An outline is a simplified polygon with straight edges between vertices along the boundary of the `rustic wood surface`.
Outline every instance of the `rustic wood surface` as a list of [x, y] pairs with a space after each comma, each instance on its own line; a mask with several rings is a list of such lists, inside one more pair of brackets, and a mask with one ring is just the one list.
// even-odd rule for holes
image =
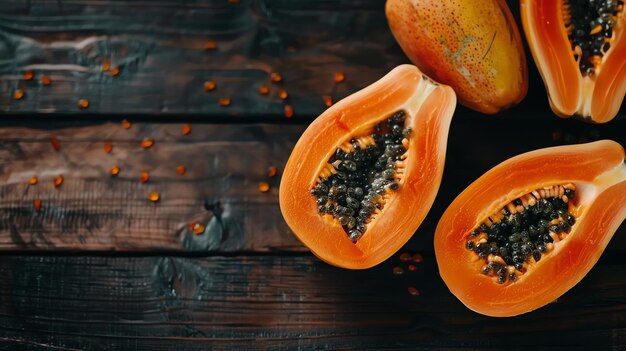
[[[100, 125], [78, 126], [52, 129], [8, 128], [0, 129], [0, 139], [4, 147], [0, 157], [3, 184], [0, 188], [0, 247], [10, 249], [171, 250], [206, 251], [255, 251], [303, 249], [289, 231], [280, 214], [277, 194], [280, 172], [274, 178], [267, 175], [270, 166], [282, 170], [290, 151], [302, 130], [303, 126], [237, 125], [191, 125], [191, 134], [182, 136], [183, 123], [166, 124], [134, 123], [130, 129], [123, 129], [120, 123], [106, 123]], [[196, 223], [205, 226], [204, 235], [194, 235], [188, 225]], [[258, 184], [264, 180], [274, 187], [267, 193], [258, 191]], [[147, 150], [139, 144], [147, 137], [154, 139], [154, 145]], [[153, 190], [160, 194], [160, 202], [152, 203], [148, 198]], [[142, 170], [148, 171], [150, 179], [146, 184], [139, 181]], [[62, 173], [64, 183], [56, 189], [52, 181]], [[61, 149], [56, 152], [51, 144], [52, 137], [60, 141]], [[110, 170], [117, 165], [121, 171], [116, 177], [110, 176]], [[34, 186], [27, 183], [32, 176], [37, 176], [40, 182]], [[33, 204], [36, 199], [41, 199], [41, 209], [37, 210]], [[181, 175], [176, 171], [179, 165], [185, 166], [185, 174]], [[105, 152], [106, 142], [113, 146], [110, 154]]]
[[[88, 110], [106, 114], [135, 113], [201, 114], [205, 116], [227, 116], [248, 120], [282, 119], [285, 104], [278, 96], [278, 88], [285, 88], [289, 93], [288, 103], [295, 107], [295, 118], [310, 118], [325, 108], [323, 96], [330, 95], [336, 100], [372, 82], [396, 65], [406, 62], [387, 27], [383, 9], [384, 1], [302, 1], [278, 0], [270, 1], [242, 0], [236, 5], [224, 0], [202, 0], [191, 2], [153, 1], [144, 2], [122, 1], [19, 1], [0, 2], [0, 110], [15, 112], [52, 112], [79, 113], [78, 98], [90, 99], [91, 105]], [[11, 100], [11, 94], [18, 88], [23, 88], [27, 95], [20, 101]], [[206, 80], [216, 81], [217, 90], [204, 93], [203, 85]], [[275, 71], [282, 74], [284, 80], [278, 84], [270, 84], [270, 74]], [[111, 71], [102, 71], [103, 62], [119, 68], [119, 74], [111, 76]], [[271, 86], [270, 95], [262, 96], [256, 91], [263, 83]], [[232, 98], [232, 105], [227, 108], [220, 107], [217, 100], [222, 97]], [[346, 82], [334, 83], [334, 71], [345, 72]], [[52, 85], [43, 86], [37, 81], [43, 73], [52, 79]], [[30, 82], [22, 81], [22, 72], [30, 70], [36, 74]], [[206, 41], [215, 41], [216, 49], [205, 49]]]
[[[156, 0], [138, 2], [123, 1], [62, 0], [56, 1], [9, 0], [0, 2], [0, 111], [19, 114], [37, 111], [42, 118], [54, 113], [122, 115], [130, 113], [150, 114], [154, 118], [169, 120], [182, 114], [203, 120], [268, 121], [284, 120], [284, 105], [294, 106], [294, 120], [308, 121], [325, 109], [323, 95], [329, 95], [336, 101], [380, 78], [396, 65], [409, 62], [400, 50], [388, 28], [384, 14], [384, 0], [239, 0], [235, 5], [227, 0], [199, 0], [192, 2]], [[531, 69], [529, 96], [517, 107], [510, 109], [507, 114], [526, 118], [551, 114], [543, 85], [536, 70]], [[207, 93], [202, 88], [207, 80], [215, 81], [217, 88]], [[271, 72], [281, 72], [283, 80], [276, 84], [270, 82]], [[335, 72], [344, 72], [346, 80], [337, 84], [332, 77]], [[223, 97], [232, 98], [230, 107], [219, 107], [218, 100]], [[18, 101], [11, 99], [16, 89], [22, 89], [26, 96]], [[461, 107], [458, 119], [478, 115]], [[90, 107], [84, 110], [77, 105], [79, 99], [89, 99]], [[285, 102], [277, 96], [280, 88], [287, 90], [289, 97]], [[258, 94], [261, 84], [271, 87], [268, 95]], [[509, 0], [510, 9], [517, 15], [519, 2]], [[32, 81], [23, 81], [23, 72], [34, 72]], [[50, 86], [39, 83], [43, 74], [51, 79]], [[215, 50], [204, 48], [210, 40], [216, 44]], [[108, 71], [102, 71], [105, 62], [111, 63]], [[120, 72], [115, 75], [111, 73], [116, 66]], [[528, 54], [530, 68], [535, 68]]]
[[[212, 0], [180, 1], [0, 0], [0, 276], [0, 350], [315, 350], [320, 349], [469, 350], [529, 349], [574, 350], [626, 350], [626, 225], [621, 226], [595, 268], [578, 285], [548, 306], [518, 317], [503, 319], [485, 317], [468, 310], [448, 291], [438, 274], [431, 244], [437, 220], [456, 195], [489, 168], [516, 154], [543, 147], [610, 138], [626, 146], [626, 112], [610, 124], [597, 126], [553, 117], [539, 76], [529, 55], [530, 93], [520, 105], [497, 116], [482, 116], [459, 106], [450, 131], [444, 176], [438, 196], [426, 220], [403, 250], [379, 266], [365, 271], [344, 271], [321, 262], [296, 240], [281, 217], [277, 197], [281, 171], [294, 144], [311, 119], [325, 109], [324, 94], [337, 100], [375, 81], [399, 63], [408, 63], [389, 32], [383, 12], [384, 0]], [[402, 261], [399, 254], [421, 252], [424, 262]], [[155, 144], [146, 150], [139, 146], [143, 138], [152, 138]], [[258, 183], [266, 181], [272, 186], [268, 193], [259, 192]], [[200, 235], [192, 234], [190, 223], [206, 227]], [[293, 119], [283, 115], [286, 104], [294, 107]], [[281, 72], [282, 82], [270, 82], [271, 72]], [[345, 72], [345, 82], [334, 82], [333, 73]], [[147, 184], [138, 181], [142, 170], [150, 172]], [[215, 81], [217, 89], [204, 92], [206, 81]], [[218, 106], [219, 98], [231, 98], [230, 107]], [[155, 204], [147, 198], [153, 190], [161, 195]], [[63, 184], [55, 189], [53, 179], [62, 173]], [[271, 88], [267, 96], [257, 92], [262, 84]], [[90, 100], [87, 109], [78, 107], [79, 98]], [[276, 177], [266, 175], [270, 165], [278, 168]], [[121, 171], [115, 178], [108, 173], [117, 164]], [[192, 127], [189, 135], [180, 134], [185, 123]], [[18, 88], [24, 91], [23, 99], [12, 98]], [[130, 129], [121, 128], [123, 118], [133, 123]], [[277, 94], [284, 88], [289, 96], [283, 101]], [[185, 175], [177, 174], [178, 165], [185, 165]], [[38, 177], [37, 185], [27, 185], [32, 176]], [[113, 146], [111, 153], [104, 152], [107, 142]], [[54, 150], [52, 140], [59, 141], [60, 150]], [[508, 2], [517, 13], [517, 1]], [[23, 77], [32, 71], [32, 81]]]
[[[422, 349], [426, 350], [531, 348], [574, 349], [620, 349], [626, 342], [626, 269], [621, 259], [613, 255], [605, 257], [582, 282], [556, 302], [532, 313], [515, 318], [499, 319], [482, 316], [468, 310], [448, 292], [441, 280], [432, 278], [436, 267], [433, 255], [426, 255], [415, 271], [408, 271], [409, 263], [400, 261], [398, 256], [371, 270], [351, 271], [335, 268], [307, 256], [270, 256], [188, 258], [160, 256], [150, 257], [65, 257], [7, 256], [0, 258], [0, 272], [5, 279], [0, 288], [0, 338], [8, 350], [16, 347], [35, 350], [41, 347], [57, 347], [62, 350], [208, 350], [261, 349], [280, 350], [303, 349]], [[404, 269], [403, 275], [392, 274], [393, 266]], [[408, 294], [411, 287], [418, 289], [420, 296]]]
[[[82, 125], [54, 123], [54, 129], [49, 122], [32, 122], [28, 128], [17, 125], [0, 129], [0, 249], [17, 250], [99, 250], [134, 251], [163, 250], [192, 252], [243, 251], [305, 251], [283, 221], [278, 205], [278, 188], [282, 171], [291, 150], [305, 125], [235, 124], [190, 124], [191, 134], [182, 136], [183, 123], [133, 123], [131, 129], [124, 129], [119, 122]], [[447, 165], [439, 194], [431, 212], [409, 245], [410, 250], [431, 250], [435, 226], [448, 204], [471, 182], [496, 164], [516, 154], [546, 146], [608, 138], [626, 145], [626, 121], [616, 121], [610, 125], [590, 127], [576, 122], [547, 118], [529, 123], [488, 118], [454, 121], [450, 132]], [[626, 232], [621, 228], [608, 249], [626, 249]], [[188, 225], [196, 223], [206, 228], [203, 235], [194, 235]], [[139, 145], [144, 138], [152, 138], [155, 145], [145, 150]], [[150, 203], [149, 194], [152, 190], [161, 194], [159, 203]], [[267, 182], [272, 186], [268, 193], [259, 192], [259, 182]], [[150, 179], [146, 184], [139, 181], [142, 170], [149, 171]], [[63, 184], [55, 189], [53, 179], [63, 174]], [[108, 174], [116, 164], [121, 172], [115, 178]], [[269, 177], [267, 173], [270, 166], [277, 167], [277, 176]], [[55, 137], [61, 148], [57, 152], [50, 142]], [[38, 184], [29, 186], [28, 181], [33, 176], [38, 177]], [[186, 167], [184, 176], [177, 173], [178, 165]], [[42, 200], [38, 211], [33, 204], [36, 199]], [[107, 142], [113, 147], [110, 153], [104, 152]]]

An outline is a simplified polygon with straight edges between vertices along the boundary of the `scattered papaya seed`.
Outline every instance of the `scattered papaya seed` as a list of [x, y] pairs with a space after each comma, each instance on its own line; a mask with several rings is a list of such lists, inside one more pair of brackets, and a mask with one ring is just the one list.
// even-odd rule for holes
[[205, 230], [205, 226], [199, 223], [192, 223], [188, 225], [193, 234], [198, 235], [203, 234]]
[[112, 152], [113, 146], [111, 143], [105, 143], [104, 148], [105, 153], [107, 153], [107, 154]]
[[191, 128], [189, 124], [184, 124], [182, 128], [181, 133], [184, 136], [189, 135], [191, 131]]
[[336, 83], [340, 83], [344, 81], [345, 79], [345, 74], [343, 72], [339, 71], [334, 73], [334, 80]]
[[231, 99], [229, 98], [223, 97], [225, 98], [220, 98], [218, 104], [223, 107], [227, 107], [227, 106], [231, 105]]
[[146, 149], [150, 148], [154, 145], [154, 141], [152, 138], [146, 137], [141, 141], [140, 146], [144, 149]]
[[270, 186], [269, 183], [265, 182], [260, 182], [258, 185], [258, 187], [259, 191], [265, 193], [269, 191], [270, 190]]
[[280, 99], [285, 100], [289, 97], [288, 93], [284, 88], [280, 88], [279, 91], [278, 95]]
[[141, 174], [139, 179], [141, 183], [147, 183], [149, 181], [150, 177], [149, 172], [145, 170], [143, 170], [142, 169]]
[[149, 193], [149, 200], [155, 203], [159, 201], [160, 199], [160, 194], [158, 192], [154, 191]]
[[60, 151], [61, 147], [61, 143], [59, 139], [58, 138], [53, 136], [52, 138], [51, 136], [51, 142], [52, 148], [56, 151]]
[[42, 205], [42, 201], [39, 199], [35, 199], [34, 202], [34, 207], [37, 212], [39, 212], [41, 209]]
[[294, 114], [294, 111], [292, 106], [290, 105], [285, 105], [284, 109], [284, 113], [286, 118], [292, 118]]
[[40, 78], [40, 83], [45, 86], [49, 86], [51, 83], [51, 79], [46, 75], [42, 75]]
[[125, 129], [130, 129], [132, 125], [131, 122], [126, 119], [123, 119], [122, 122], [122, 127]]
[[29, 185], [36, 185], [38, 182], [38, 178], [35, 176], [34, 176], [30, 178], [28, 182]]
[[78, 102], [78, 107], [82, 109], [85, 109], [89, 107], [90, 103], [88, 99], [80, 99]]
[[27, 71], [23, 72], [23, 79], [26, 81], [28, 81], [33, 79], [34, 75], [32, 71]]
[[418, 268], [415, 265], [411, 264], [408, 265], [408, 270], [410, 271], [414, 271]]
[[419, 290], [417, 288], [413, 287], [409, 287], [407, 290], [410, 295], [415, 296], [419, 296], [420, 294]]
[[270, 80], [274, 83], [278, 83], [282, 81], [282, 75], [278, 72], [272, 72], [270, 75]]
[[268, 86], [266, 85], [261, 85], [259, 88], [259, 93], [263, 95], [267, 95], [268, 94], [270, 90]]
[[113, 77], [113, 76], [117, 76], [118, 75], [120, 71], [119, 66], [115, 66], [112, 68], [111, 69], [108, 74]]
[[213, 50], [217, 48], [217, 43], [213, 40], [206, 40], [204, 44], [204, 49], [207, 50]]
[[407, 262], [411, 259], [411, 255], [410, 254], [405, 252], [400, 255], [399, 258], [401, 262]]
[[397, 266], [395, 267], [393, 267], [392, 272], [395, 275], [401, 275], [405, 272], [404, 271], [401, 267]]
[[332, 96], [328, 95], [324, 95], [323, 97], [325, 105], [328, 107], [332, 106], [333, 105], [333, 101]]
[[203, 88], [204, 92], [209, 92], [215, 90], [217, 86], [216, 82], [209, 80], [204, 83]]
[[20, 90], [19, 88], [15, 90], [13, 94], [13, 99], [16, 100], [20, 100], [25, 96], [25, 92], [21, 89]]
[[268, 169], [268, 177], [274, 177], [277, 173], [277, 168], [274, 166], [270, 166]]
[[103, 62], [101, 69], [102, 72], [106, 72], [109, 71], [109, 70], [111, 66], [110, 62], [107, 60]]
[[176, 170], [179, 175], [184, 175], [186, 171], [185, 166], [181, 165], [178, 165], [176, 169]]
[[60, 175], [54, 179], [53, 183], [55, 188], [57, 188], [61, 186], [64, 180], [64, 179], [63, 175]]
[[412, 260], [412, 261], [416, 263], [420, 263], [423, 262], [423, 256], [421, 254], [417, 253], [413, 255]]

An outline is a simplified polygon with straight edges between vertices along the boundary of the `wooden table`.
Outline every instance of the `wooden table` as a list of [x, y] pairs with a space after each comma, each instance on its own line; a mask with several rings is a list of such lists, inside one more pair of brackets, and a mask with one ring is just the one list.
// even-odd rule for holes
[[[626, 349], [626, 226], [620, 228], [599, 262], [583, 281], [552, 304], [526, 315], [505, 319], [489, 318], [467, 310], [447, 289], [438, 274], [432, 247], [433, 232], [439, 217], [455, 196], [482, 173], [508, 157], [536, 148], [610, 138], [626, 146], [626, 120], [623, 113], [611, 124], [595, 126], [554, 117], [548, 106], [545, 90], [531, 60], [530, 94], [522, 104], [498, 116], [482, 116], [459, 106], [450, 133], [445, 173], [438, 197], [427, 219], [403, 250], [377, 267], [363, 271], [340, 270], [321, 262], [297, 241], [281, 218], [277, 196], [281, 172], [292, 147], [308, 123], [325, 108], [323, 96], [328, 95], [335, 101], [371, 83], [398, 64], [407, 62], [387, 29], [382, 1], [338, 0], [221, 0], [173, 1], [12, 0], [0, 2], [0, 196], [0, 350], [101, 350], [386, 349]], [[345, 82], [334, 82], [333, 72], [345, 72]], [[268, 193], [258, 191], [259, 181], [272, 185]], [[282, 82], [271, 82], [271, 72], [281, 72]], [[285, 105], [293, 106], [294, 117], [285, 118]], [[139, 144], [150, 137], [155, 145], [145, 149]], [[216, 82], [216, 90], [205, 91], [206, 81]], [[230, 107], [219, 106], [220, 98], [231, 98]], [[267, 176], [270, 166], [278, 167], [278, 176]], [[257, 92], [263, 84], [271, 89], [267, 96]], [[289, 93], [285, 102], [278, 96], [281, 87]], [[159, 193], [159, 202], [149, 201], [151, 191]], [[147, 183], [139, 181], [143, 170], [150, 174]], [[63, 183], [55, 189], [54, 180], [63, 174]], [[13, 99], [18, 88], [25, 94], [20, 100]], [[86, 109], [79, 106], [81, 98], [90, 101]], [[30, 177], [38, 177], [37, 185], [28, 185]], [[119, 175], [109, 175], [117, 164]], [[192, 131], [183, 136], [185, 123]]]

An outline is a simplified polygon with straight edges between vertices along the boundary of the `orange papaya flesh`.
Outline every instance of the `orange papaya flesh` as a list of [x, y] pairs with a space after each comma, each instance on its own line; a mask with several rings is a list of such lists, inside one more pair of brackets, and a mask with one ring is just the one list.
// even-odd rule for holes
[[414, 233], [432, 205], [440, 183], [444, 164], [448, 130], [457, 99], [451, 88], [434, 82], [412, 65], [401, 65], [373, 84], [333, 105], [316, 119], [305, 131], [295, 146], [283, 172], [279, 194], [281, 212], [292, 231], [313, 253], [326, 262], [343, 268], [362, 269], [376, 265], [395, 253]]
[[526, 60], [519, 31], [512, 15], [504, 0], [387, 0], [385, 10], [389, 25], [396, 40], [410, 60], [424, 72], [437, 81], [451, 86], [457, 93], [460, 103], [479, 112], [493, 114], [518, 103], [526, 96], [528, 85], [528, 76]]
[[612, 141], [605, 140], [586, 144], [554, 147], [528, 152], [505, 161], [483, 175], [460, 194], [450, 205], [438, 223], [435, 235], [435, 252], [441, 276], [452, 293], [471, 310], [490, 316], [514, 316], [534, 310], [558, 298], [581, 280], [597, 261], [615, 232], [626, 217], [626, 169], [623, 147]]
[[597, 1], [583, 0], [560, 0], [556, 1], [522, 0], [520, 3], [523, 26], [532, 55], [545, 84], [552, 109], [557, 115], [564, 118], [575, 116], [596, 123], [604, 123], [613, 119], [617, 114], [626, 93], [626, 42], [624, 4], [622, 0]]

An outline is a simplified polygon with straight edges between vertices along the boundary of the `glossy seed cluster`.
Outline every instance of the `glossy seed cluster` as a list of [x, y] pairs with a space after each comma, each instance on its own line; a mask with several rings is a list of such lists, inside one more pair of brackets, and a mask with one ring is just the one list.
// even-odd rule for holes
[[568, 210], [570, 202], [576, 195], [574, 184], [568, 184], [563, 186], [556, 186], [533, 191], [533, 192], [515, 200], [504, 207], [501, 211], [489, 218], [500, 216], [500, 220], [489, 220], [483, 223], [469, 234], [465, 245], [467, 249], [472, 251], [485, 260], [486, 264], [482, 267], [481, 272], [486, 275], [497, 277], [497, 283], [504, 283], [508, 280], [513, 281], [517, 279], [518, 275], [525, 273], [525, 263], [538, 262], [542, 256], [553, 249], [553, 243], [565, 238], [576, 221], [574, 215]]
[[569, 0], [565, 7], [569, 7], [569, 11], [566, 15], [566, 23], [568, 27], [568, 36], [575, 54], [575, 58], [579, 63], [579, 68], [582, 74], [586, 76], [593, 76], [595, 73], [596, 65], [610, 48], [610, 44], [609, 39], [613, 38], [613, 33], [615, 18], [622, 9], [624, 4], [622, 0]]
[[384, 122], [376, 125], [370, 135], [353, 139], [347, 144], [337, 148], [334, 154], [328, 162], [326, 175], [322, 175], [310, 193], [316, 198], [319, 215], [330, 215], [339, 221], [351, 240], [355, 243], [365, 232], [374, 214], [383, 209], [386, 194], [398, 189], [401, 175], [398, 171], [398, 167], [403, 167], [403, 160], [406, 156], [410, 128], [404, 128], [405, 112], [401, 111], [394, 114]]

